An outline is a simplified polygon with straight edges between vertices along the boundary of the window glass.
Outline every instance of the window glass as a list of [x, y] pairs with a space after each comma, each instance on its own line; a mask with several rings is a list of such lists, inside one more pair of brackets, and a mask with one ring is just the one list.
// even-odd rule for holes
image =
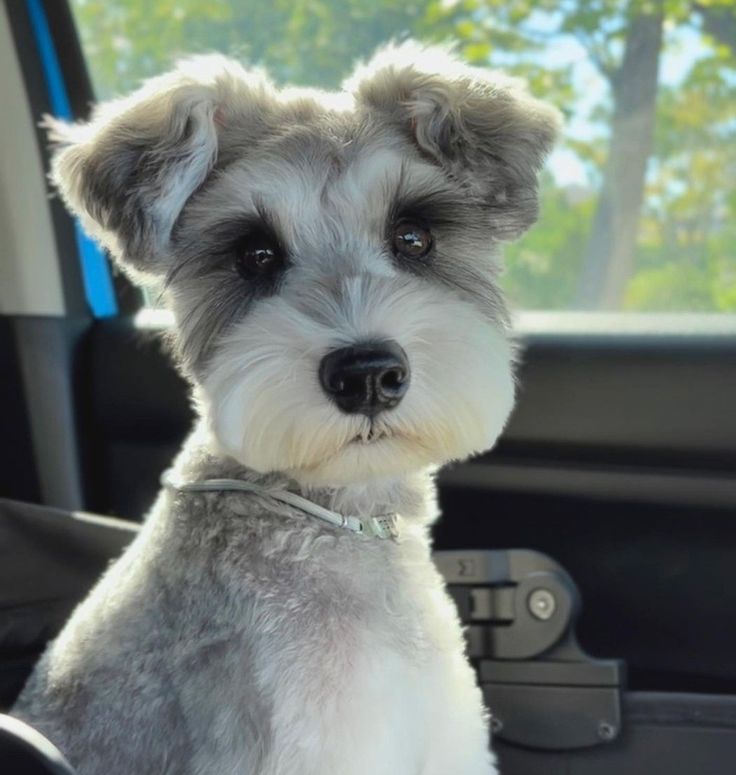
[[411, 36], [427, 41], [454, 41], [463, 57], [474, 64], [503, 69], [527, 77], [534, 93], [558, 104], [567, 118], [565, 136], [543, 175], [541, 221], [521, 241], [506, 248], [504, 285], [516, 305], [528, 310], [597, 310], [655, 312], [736, 312], [736, 4], [731, 0], [566, 0], [401, 0], [71, 0], [98, 98], [106, 98], [133, 89], [143, 78], [166, 69], [179, 55], [217, 50], [266, 67], [277, 81], [335, 88], [354, 63], [385, 41]]

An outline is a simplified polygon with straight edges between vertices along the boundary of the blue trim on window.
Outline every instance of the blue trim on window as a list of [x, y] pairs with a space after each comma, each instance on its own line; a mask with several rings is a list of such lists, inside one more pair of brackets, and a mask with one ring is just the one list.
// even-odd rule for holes
[[[83, 230], [78, 220], [75, 219], [75, 235], [86, 298], [94, 317], [99, 318], [114, 316], [118, 311], [116, 296], [108, 261], [102, 250]], [[43, 5], [41, 0], [26, 0], [27, 9], [36, 42], [49, 97], [52, 112], [55, 117], [69, 121], [74, 120], [64, 81]]]

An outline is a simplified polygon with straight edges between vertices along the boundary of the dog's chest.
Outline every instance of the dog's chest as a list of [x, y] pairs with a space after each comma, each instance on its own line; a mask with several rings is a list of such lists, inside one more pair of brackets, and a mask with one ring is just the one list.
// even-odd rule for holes
[[413, 655], [373, 632], [357, 627], [341, 642], [326, 637], [323, 641], [306, 644], [301, 654], [276, 660], [269, 681], [274, 687], [272, 717], [272, 752], [263, 773], [324, 775], [349, 772], [353, 775], [400, 772], [409, 775], [422, 773], [432, 732], [432, 708], [442, 702], [440, 661], [421, 650]]
[[270, 734], [271, 750], [263, 775], [306, 775], [398, 773], [413, 775], [423, 772], [433, 735], [437, 734], [437, 708], [446, 708], [451, 699], [447, 690], [448, 664], [453, 658], [459, 632], [452, 608], [446, 608], [446, 597], [437, 583], [432, 566], [406, 573], [360, 578], [360, 566], [350, 582], [337, 583], [325, 600], [324, 586], [310, 600], [308, 588], [301, 600], [302, 610], [284, 618], [269, 642], [281, 639], [284, 649], [276, 648], [261, 659], [263, 687], [273, 699]]
[[[446, 725], [446, 714], [462, 708], [455, 694], [457, 661], [470, 673], [462, 654], [462, 637], [456, 613], [430, 560], [427, 545], [418, 539], [378, 550], [367, 544], [367, 550], [343, 558], [333, 541], [310, 546], [307, 563], [294, 562], [295, 550], [287, 546], [284, 554], [264, 552], [236, 568], [240, 580], [232, 590], [241, 602], [219, 618], [235, 623], [245, 612], [248, 625], [234, 624], [238, 635], [229, 640], [224, 661], [236, 667], [223, 675], [208, 672], [227, 708], [218, 700], [216, 712], [205, 714], [217, 720], [219, 742], [210, 753], [224, 756], [222, 772], [240, 772], [230, 762], [244, 761], [243, 775], [251, 775], [252, 750], [259, 749], [257, 775], [375, 775], [424, 775], [432, 747]], [[202, 712], [201, 693], [193, 711]]]

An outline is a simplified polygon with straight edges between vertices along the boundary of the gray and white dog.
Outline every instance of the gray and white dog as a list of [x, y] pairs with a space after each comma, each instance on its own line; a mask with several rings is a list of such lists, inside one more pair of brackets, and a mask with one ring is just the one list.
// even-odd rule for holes
[[127, 98], [101, 105], [88, 125], [54, 125], [53, 179], [70, 209], [133, 277], [162, 282], [175, 323], [173, 335], [181, 367], [190, 379], [201, 419], [135, 541], [82, 603], [37, 666], [14, 711], [52, 739], [83, 775], [491, 775], [495, 771], [481, 695], [465, 656], [460, 622], [430, 557], [429, 529], [437, 515], [433, 482], [436, 466], [492, 447], [513, 406], [514, 382], [506, 309], [498, 285], [498, 246], [522, 233], [537, 217], [537, 174], [559, 128], [558, 112], [531, 97], [516, 80], [461, 64], [448, 51], [409, 43], [387, 48], [353, 74], [340, 93], [275, 88], [265, 76], [216, 55], [188, 60]]

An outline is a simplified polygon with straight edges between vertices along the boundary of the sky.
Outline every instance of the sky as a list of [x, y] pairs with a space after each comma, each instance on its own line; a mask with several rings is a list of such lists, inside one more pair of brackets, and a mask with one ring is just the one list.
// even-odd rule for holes
[[[574, 36], [565, 34], [553, 38], [549, 46], [539, 53], [537, 61], [544, 66], [554, 68], [569, 65], [572, 70], [572, 76], [576, 94], [580, 95], [575, 107], [575, 111], [569, 119], [564, 130], [566, 136], [579, 139], [589, 138], [593, 135], [607, 135], [607, 126], [589, 119], [592, 109], [610, 99], [609, 88], [606, 80], [591, 62], [584, 47]], [[706, 55], [708, 49], [697, 30], [683, 26], [666, 30], [666, 47], [660, 62], [660, 83], [673, 87], [682, 80], [696, 61]], [[589, 173], [580, 159], [570, 150], [560, 146], [551, 156], [547, 165], [559, 186], [592, 186]]]

